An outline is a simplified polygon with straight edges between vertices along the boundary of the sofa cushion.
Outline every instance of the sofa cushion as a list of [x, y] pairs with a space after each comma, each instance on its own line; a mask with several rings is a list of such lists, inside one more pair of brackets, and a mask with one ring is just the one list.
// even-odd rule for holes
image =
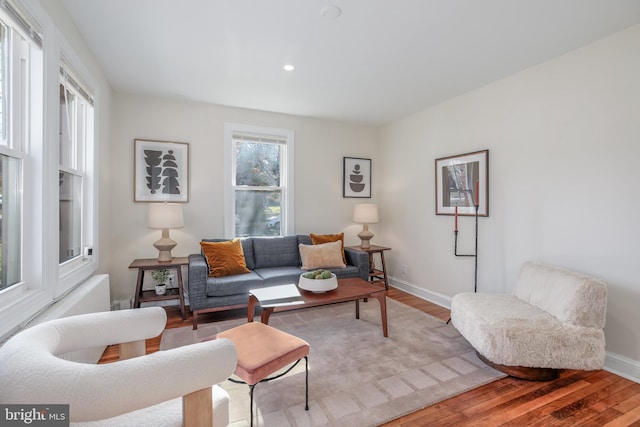
[[[249, 238], [240, 238], [240, 242], [241, 242], [245, 260], [246, 267], [250, 270], [253, 270], [255, 267], [253, 252], [253, 239]], [[215, 239], [202, 239], [202, 242], [223, 242], [231, 240], [229, 239], [223, 239], [217, 238]], [[200, 252], [204, 255], [204, 252]]]
[[248, 294], [249, 290], [253, 288], [258, 288], [263, 286], [263, 280], [256, 272], [252, 271], [247, 274], [218, 277], [208, 277], [206, 280], [206, 295], [209, 297], [217, 297], [234, 295], [239, 294]]
[[334, 242], [312, 245], [299, 244], [300, 257], [301, 257], [303, 270], [311, 270], [319, 268], [342, 268], [346, 267], [343, 258], [342, 242], [338, 241], [334, 241]]
[[292, 284], [297, 284], [299, 280], [299, 276], [305, 272], [298, 266], [285, 266], [281, 267], [261, 268], [254, 270], [264, 281], [264, 286], [273, 286], [291, 283]]
[[241, 243], [239, 239], [222, 242], [201, 242], [201, 247], [207, 261], [209, 272], [209, 277], [220, 277], [239, 274], [245, 274], [251, 272], [247, 268]]
[[600, 328], [566, 326], [551, 314], [512, 295], [475, 293], [461, 293], [453, 297], [451, 307], [451, 323], [470, 344], [482, 355], [492, 362], [503, 365], [559, 369], [601, 369], [605, 359], [604, 344], [604, 333]]
[[329, 268], [329, 270], [336, 275], [338, 279], [348, 278], [352, 278], [361, 277], [360, 270], [357, 266], [348, 265], [344, 268]]
[[309, 245], [313, 244], [309, 235], [297, 235], [298, 240], [298, 244], [304, 244]]
[[341, 242], [341, 251], [344, 265], [346, 262], [344, 251], [344, 233], [334, 234], [325, 234], [323, 235], [310, 233], [311, 240], [314, 245], [339, 241]]
[[252, 237], [253, 243], [255, 265], [253, 269], [262, 268], [288, 266], [300, 266], [300, 260], [298, 246], [298, 240], [297, 236], [279, 236], [275, 237]]
[[540, 308], [554, 316], [559, 320], [579, 326], [603, 328], [605, 323], [606, 307], [606, 285], [597, 279], [559, 267], [539, 262], [530, 261], [524, 264], [514, 290], [514, 295], [521, 300]]

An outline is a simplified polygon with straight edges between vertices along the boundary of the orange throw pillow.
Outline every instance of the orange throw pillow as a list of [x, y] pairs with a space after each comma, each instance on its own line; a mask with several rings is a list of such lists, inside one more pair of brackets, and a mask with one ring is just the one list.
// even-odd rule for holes
[[250, 273], [250, 270], [246, 268], [246, 263], [240, 239], [232, 239], [234, 240], [221, 242], [200, 242], [201, 247], [206, 258], [209, 268], [209, 277], [220, 277], [238, 274], [243, 274]]
[[341, 248], [343, 261], [346, 265], [346, 260], [344, 252], [344, 233], [336, 234], [329, 234], [323, 235], [310, 233], [311, 240], [314, 245], [339, 241], [341, 242]]

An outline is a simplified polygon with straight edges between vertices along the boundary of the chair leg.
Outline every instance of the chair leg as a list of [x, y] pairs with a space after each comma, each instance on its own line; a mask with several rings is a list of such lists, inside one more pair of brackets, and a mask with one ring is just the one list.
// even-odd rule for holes
[[305, 356], [305, 371], [306, 376], [305, 381], [305, 410], [309, 410], [308, 399], [309, 392], [308, 389], [308, 358], [309, 357]]
[[250, 426], [253, 427], [253, 401], [254, 389], [256, 384], [252, 384], [254, 385], [249, 385], [250, 389]]
[[[254, 389], [257, 384], [261, 382], [267, 382], [272, 380], [277, 379], [285, 375], [293, 369], [302, 359], [299, 359], [285, 371], [273, 377], [261, 379], [258, 383], [251, 385], [243, 381], [232, 378], [228, 378], [228, 380], [234, 383], [243, 384], [249, 385], [250, 389], [250, 426], [253, 427], [253, 403]], [[309, 393], [309, 389], [308, 356], [304, 356], [305, 362], [305, 410], [309, 410], [308, 397]]]

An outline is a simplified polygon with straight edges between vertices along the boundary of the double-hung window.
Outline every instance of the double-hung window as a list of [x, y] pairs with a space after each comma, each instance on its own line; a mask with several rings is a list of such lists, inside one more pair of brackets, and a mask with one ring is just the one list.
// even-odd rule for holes
[[89, 85], [82, 78], [91, 75], [38, 2], [15, 0], [0, 0], [0, 341], [89, 277], [97, 269], [97, 256], [85, 257], [83, 248], [92, 246], [97, 234], [95, 202], [96, 198], [93, 95]]
[[58, 173], [59, 205], [59, 244], [58, 257], [61, 270], [74, 268], [76, 264], [82, 262], [83, 250], [86, 239], [84, 235], [86, 227], [85, 223], [86, 213], [91, 210], [87, 205], [85, 198], [87, 181], [87, 172], [90, 167], [90, 157], [86, 154], [93, 144], [94, 131], [93, 127], [94, 115], [93, 101], [90, 92], [72, 72], [70, 66], [64, 62], [60, 70], [59, 93], [59, 169]]
[[6, 295], [9, 290], [24, 284], [23, 270], [25, 217], [23, 176], [30, 173], [33, 163], [30, 157], [31, 139], [35, 134], [34, 123], [41, 116], [32, 112], [42, 107], [41, 83], [43, 74], [42, 69], [42, 43], [40, 37], [10, 4], [6, 3], [0, 9], [0, 294]]
[[225, 237], [231, 237], [293, 234], [293, 130], [277, 129], [227, 123], [225, 127], [226, 179], [225, 208]]

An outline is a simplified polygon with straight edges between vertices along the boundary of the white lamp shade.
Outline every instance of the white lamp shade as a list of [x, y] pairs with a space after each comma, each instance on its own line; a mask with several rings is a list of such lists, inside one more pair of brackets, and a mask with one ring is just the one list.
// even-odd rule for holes
[[155, 229], [172, 229], [184, 227], [183, 213], [181, 204], [169, 203], [153, 203], [149, 204], [148, 217], [148, 228]]
[[353, 218], [353, 222], [357, 223], [366, 224], [373, 224], [379, 222], [378, 208], [377, 204], [357, 204], [354, 208]]

